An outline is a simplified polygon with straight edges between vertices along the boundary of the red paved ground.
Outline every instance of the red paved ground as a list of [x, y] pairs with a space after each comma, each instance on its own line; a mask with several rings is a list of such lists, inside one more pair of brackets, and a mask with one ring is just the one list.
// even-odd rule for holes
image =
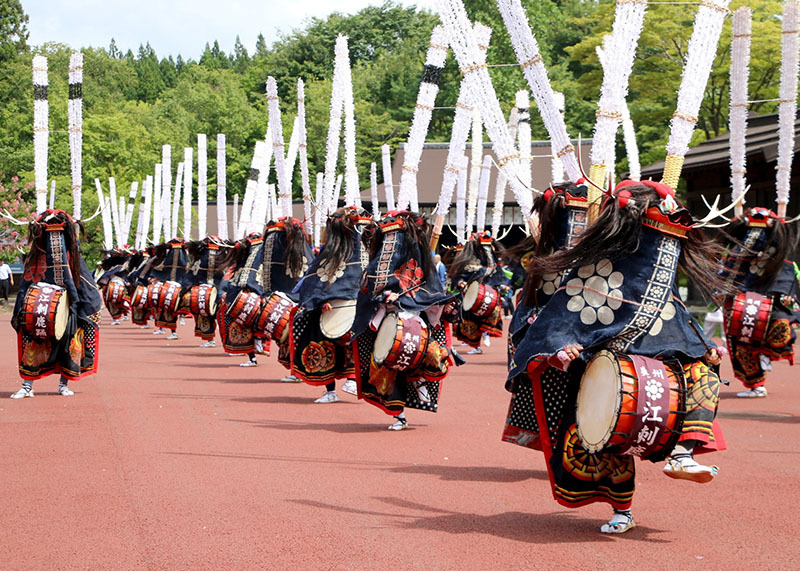
[[347, 394], [335, 405], [312, 404], [320, 389], [276, 382], [284, 372], [273, 360], [262, 358], [259, 368], [238, 368], [239, 358], [225, 356], [220, 349], [200, 349], [187, 323], [178, 342], [170, 342], [127, 324], [103, 329], [100, 375], [74, 384], [75, 398], [56, 396], [56, 377], [35, 382], [36, 398], [13, 401], [6, 396], [18, 388], [14, 337], [6, 314], [0, 316], [0, 437], [5, 446], [0, 457], [0, 567], [5, 568], [83, 568], [510, 569], [695, 568], [699, 569], [798, 568], [797, 501], [800, 425], [799, 370], [778, 363], [765, 400], [736, 400], [734, 386], [724, 390], [720, 416], [730, 449], [715, 456], [722, 472], [714, 482], [705, 486], [670, 480], [660, 473], [661, 465], [640, 464], [634, 509], [639, 526], [624, 536], [608, 538], [597, 531], [609, 509], [603, 505], [568, 511], [552, 501], [541, 454], [499, 442], [508, 400], [503, 388], [504, 350], [501, 342], [452, 373], [446, 382], [440, 413], [409, 412], [412, 430], [390, 434], [385, 414]]

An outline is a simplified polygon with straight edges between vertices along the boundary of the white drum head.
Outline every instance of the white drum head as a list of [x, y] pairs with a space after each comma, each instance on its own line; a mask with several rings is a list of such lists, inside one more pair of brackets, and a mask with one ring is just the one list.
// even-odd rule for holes
[[327, 302], [332, 306], [332, 310], [322, 311], [320, 322], [320, 328], [322, 333], [330, 339], [338, 339], [350, 331], [354, 322], [356, 314], [356, 300], [333, 299]]
[[373, 352], [375, 362], [379, 365], [383, 363], [388, 356], [393, 346], [397, 331], [398, 323], [398, 315], [395, 313], [388, 313], [379, 326], [374, 344], [374, 348]]
[[576, 421], [578, 435], [585, 449], [590, 452], [596, 452], [602, 450], [611, 437], [620, 410], [622, 395], [622, 385], [619, 367], [616, 357], [610, 351], [602, 350], [589, 363], [583, 375], [577, 398], [576, 411]]
[[207, 298], [208, 302], [207, 309], [210, 316], [216, 314], [217, 308], [217, 295], [218, 295], [216, 287], [212, 287], [208, 292]]
[[54, 335], [56, 340], [60, 340], [64, 335], [67, 325], [69, 313], [69, 309], [68, 296], [66, 291], [63, 291], [58, 302], [54, 318]]
[[473, 307], [479, 295], [480, 283], [476, 281], [469, 284], [466, 289], [465, 293], [463, 295], [463, 299], [462, 308], [466, 311]]

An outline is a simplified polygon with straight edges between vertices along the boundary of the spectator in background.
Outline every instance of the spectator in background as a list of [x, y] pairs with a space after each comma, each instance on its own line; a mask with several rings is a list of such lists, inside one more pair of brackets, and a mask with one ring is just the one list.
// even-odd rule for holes
[[445, 265], [441, 260], [441, 255], [435, 253], [434, 260], [435, 268], [443, 289], [446, 289], [447, 274], [447, 270]]
[[0, 293], [3, 298], [2, 303], [7, 303], [10, 290], [10, 286], [14, 284], [11, 269], [5, 260], [0, 261]]

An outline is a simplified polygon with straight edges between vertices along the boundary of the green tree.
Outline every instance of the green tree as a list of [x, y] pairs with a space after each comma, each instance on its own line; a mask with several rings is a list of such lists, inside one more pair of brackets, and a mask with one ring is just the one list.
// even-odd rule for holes
[[20, 0], [0, 0], [0, 64], [9, 60], [18, 54], [27, 51], [27, 42], [29, 35], [27, 25], [29, 20], [28, 16], [24, 11]]

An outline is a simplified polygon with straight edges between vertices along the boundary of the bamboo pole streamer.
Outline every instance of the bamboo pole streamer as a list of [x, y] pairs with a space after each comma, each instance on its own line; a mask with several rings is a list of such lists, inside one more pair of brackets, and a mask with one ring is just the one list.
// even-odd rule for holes
[[153, 227], [152, 242], [156, 244], [160, 242], [163, 222], [162, 203], [162, 164], [156, 164], [154, 170], [154, 179], [151, 196], [152, 208], [152, 221]]
[[118, 199], [119, 227], [120, 225], [119, 233], [121, 240], [122, 245], [125, 245], [124, 230], [126, 222], [126, 202], [124, 197], [121, 193], [118, 197]]
[[515, 197], [523, 212], [530, 213], [532, 206], [531, 190], [520, 182], [520, 169], [519, 154], [515, 144], [510, 136], [487, 68], [483, 57], [461, 0], [438, 0], [437, 6], [441, 18], [449, 37], [449, 43], [456, 56], [469, 93], [469, 98], [478, 110], [493, 146], [493, 150], [498, 159], [498, 166], [505, 171]]
[[202, 240], [209, 234], [207, 230], [208, 194], [207, 193], [208, 160], [207, 153], [207, 138], [205, 134], [197, 134], [197, 179], [198, 201], [198, 239]]
[[732, 196], [732, 200], [735, 205], [734, 209], [736, 217], [741, 217], [743, 213], [744, 195], [746, 184], [746, 143], [749, 67], [751, 39], [751, 13], [750, 8], [742, 6], [733, 13], [730, 76], [730, 115], [729, 119], [730, 129], [730, 153]]
[[356, 158], [356, 128], [353, 91], [352, 74], [349, 57], [349, 50], [347, 46], [347, 40], [345, 37], [344, 50], [340, 56], [342, 63], [342, 105], [344, 113], [344, 160], [345, 164], [344, 177], [345, 203], [349, 205], [361, 206], [360, 190]]
[[477, 203], [480, 185], [481, 169], [481, 165], [483, 158], [483, 135], [481, 119], [479, 112], [473, 108], [472, 121], [472, 138], [470, 152], [470, 163], [469, 178], [468, 197], [466, 217], [467, 232], [471, 232], [475, 222]]
[[99, 179], [95, 177], [94, 181], [98, 197], [98, 204], [102, 207], [101, 216], [103, 228], [103, 238], [104, 248], [108, 250], [112, 249], [114, 241], [113, 234], [113, 228], [110, 209], [107, 201], [102, 190], [102, 187]]
[[116, 247], [120, 247], [123, 245], [121, 227], [119, 208], [119, 204], [116, 189], [115, 177], [109, 177], [109, 197], [111, 209], [111, 215], [113, 226], [115, 242]]
[[239, 238], [238, 234], [239, 222], [239, 197], [238, 193], [235, 193], [233, 199], [232, 221], [233, 227], [235, 232], [234, 237]]
[[243, 238], [249, 230], [252, 220], [252, 211], [257, 192], [260, 173], [263, 168], [263, 164], [267, 151], [267, 144], [263, 141], [256, 141], [248, 179], [246, 184], [245, 193], [242, 201], [241, 210], [237, 216], [236, 211], [236, 206], [234, 216], [238, 218], [236, 226], [235, 237], [237, 240]]
[[[605, 37], [602, 49], [597, 49], [603, 71], [603, 78], [600, 97], [598, 103], [591, 156], [591, 168], [589, 177], [598, 184], [602, 186], [608, 171], [613, 170], [616, 135], [620, 125], [627, 95], [629, 79], [647, 8], [647, 3], [630, 1], [616, 2], [614, 21], [611, 34]], [[599, 208], [602, 192], [593, 185], [589, 185], [590, 220]]]
[[[505, 199], [505, 193], [507, 185], [507, 179], [501, 171], [498, 171], [495, 188], [494, 197], [494, 205], [492, 211], [492, 222], [491, 231], [493, 236], [498, 236], [502, 221], [502, 217]], [[510, 135], [513, 141], [517, 138], [519, 124], [520, 110], [516, 105], [510, 112], [508, 127]], [[521, 163], [524, 171], [525, 160], [523, 159], [521, 151]]]
[[381, 148], [382, 154], [382, 172], [384, 184], [384, 191], [385, 195], [387, 212], [395, 210], [395, 205], [393, 185], [393, 181], [391, 163], [390, 148], [388, 144], [384, 144]]
[[267, 196], [269, 200], [269, 210], [265, 218], [265, 223], [271, 220], [277, 220], [281, 214], [281, 209], [277, 194], [277, 189], [275, 184], [267, 184]]
[[[469, 92], [462, 78], [454, 115], [450, 141], [437, 208], [437, 217], [434, 224], [431, 241], [431, 251], [435, 250], [451, 205], [453, 194], [459, 179], [460, 166], [464, 156], [472, 122], [473, 105], [469, 100]], [[473, 28], [476, 40], [479, 47], [480, 64], [485, 63], [486, 55], [492, 32], [491, 28], [476, 22]]]
[[476, 225], [476, 229], [479, 233], [485, 229], [486, 215], [486, 210], [488, 199], [488, 192], [490, 184], [491, 174], [491, 156], [485, 155], [481, 169], [480, 187], [477, 205]]
[[568, 134], [563, 117], [559, 112], [553, 95], [553, 91], [537, 44], [520, 0], [497, 0], [497, 4], [509, 33], [516, 55], [538, 107], [541, 116], [551, 139], [558, 149], [556, 155], [562, 159], [568, 178], [576, 182], [581, 176], [574, 149]]
[[377, 166], [375, 162], [372, 162], [370, 166], [370, 181], [371, 195], [373, 219], [377, 220], [380, 218], [379, 209], [379, 204], [377, 182]]
[[427, 52], [423, 75], [419, 89], [410, 130], [405, 147], [404, 160], [401, 173], [400, 188], [398, 194], [398, 209], [403, 210], [410, 208], [414, 211], [418, 210], [417, 174], [424, 145], [432, 115], [435, 99], [439, 91], [439, 85], [448, 49], [445, 30], [440, 26], [436, 26], [433, 30]]
[[641, 180], [641, 168], [639, 154], [634, 125], [631, 119], [629, 109], [626, 102], [623, 108], [622, 113], [622, 127], [623, 135], [628, 161], [629, 175], [632, 180]]
[[[562, 160], [558, 155], [558, 149], [555, 142], [551, 141], [551, 181], [556, 182], [562, 182], [565, 180], [564, 165]], [[561, 92], [554, 92], [553, 95], [556, 108], [560, 116], [564, 119], [565, 107], [565, 95]], [[580, 154], [580, 149], [577, 150]]]
[[82, 127], [83, 120], [82, 111], [83, 53], [77, 52], [70, 55], [68, 89], [69, 140], [73, 205], [73, 219], [78, 220], [82, 219], [82, 140], [83, 136]]
[[697, 117], [710, 73], [723, 23], [728, 11], [729, 0], [705, 0], [699, 7], [694, 23], [694, 29], [688, 45], [688, 53], [683, 71], [676, 112], [672, 116], [669, 141], [666, 148], [667, 154], [662, 182], [673, 188], [677, 186], [686, 152], [697, 122]]
[[51, 210], [54, 209], [55, 205], [56, 180], [54, 178], [51, 182], [49, 200], [49, 207]]
[[183, 235], [186, 240], [192, 240], [192, 210], [193, 190], [192, 186], [193, 168], [193, 149], [189, 147], [184, 148], [183, 193]]
[[48, 94], [48, 65], [47, 58], [43, 56], [34, 56], [32, 63], [33, 80], [34, 110], [33, 130], [34, 148], [34, 181], [36, 200], [36, 214], [40, 213], [47, 209], [48, 148], [49, 134], [48, 117], [49, 113]]
[[330, 104], [330, 112], [326, 144], [326, 150], [324, 172], [324, 182], [325, 188], [322, 202], [318, 204], [324, 214], [329, 214], [332, 210], [330, 205], [333, 201], [333, 196], [336, 174], [342, 124], [344, 94], [343, 77], [343, 66], [349, 66], [349, 59], [347, 47], [347, 38], [342, 35], [338, 35], [335, 46], [334, 71]]
[[[144, 220], [144, 213], [145, 207], [144, 200], [139, 201], [139, 208], [137, 218], [137, 225], [135, 234], [134, 239], [133, 248], [139, 251], [141, 242], [143, 230]], [[147, 189], [148, 182], [147, 177], [143, 183], [142, 188], [143, 196]]]
[[290, 185], [293, 183], [294, 171], [297, 161], [299, 150], [299, 134], [298, 130], [299, 126], [299, 116], [296, 115], [293, 120], [292, 130], [286, 154], [286, 171]]
[[171, 145], [162, 145], [162, 158], [161, 162], [162, 168], [162, 184], [161, 188], [162, 204], [162, 214], [163, 218], [162, 225], [165, 242], [175, 236], [166, 236], [173, 233], [171, 213], [172, 173], [171, 168]]
[[165, 241], [180, 237], [179, 236], [179, 230], [180, 226], [179, 222], [180, 216], [180, 205], [182, 193], [182, 185], [184, 178], [184, 174], [185, 166], [183, 162], [179, 162], [177, 166], [174, 188], [172, 195], [171, 214], [171, 220], [170, 237], [165, 236]]
[[468, 181], [468, 167], [469, 159], [465, 154], [459, 164], [457, 173], [458, 175], [456, 195], [456, 219], [457, 239], [460, 244], [464, 244], [467, 233], [466, 218], [466, 200]]
[[[342, 196], [341, 192], [342, 190], [344, 174], [339, 174], [336, 179], [334, 187], [333, 202], [333, 209], [338, 208], [338, 203]], [[345, 205], [348, 205], [345, 198]]]
[[133, 218], [133, 214], [136, 202], [138, 191], [139, 181], [135, 181], [131, 183], [131, 187], [128, 198], [123, 235], [123, 244], [128, 244], [130, 236], [130, 232]]
[[304, 225], [306, 232], [310, 237], [313, 233], [312, 202], [308, 163], [305, 101], [304, 82], [299, 78], [297, 83], [298, 111], [296, 125], [296, 130], [298, 134], [298, 146], [304, 213]]
[[520, 155], [521, 171], [522, 183], [529, 187], [532, 185], [532, 159], [531, 154], [532, 144], [532, 140], [530, 118], [530, 98], [527, 90], [519, 90], [515, 95], [515, 104], [518, 111], [518, 117], [517, 138]]
[[227, 202], [227, 184], [226, 161], [226, 139], [224, 134], [217, 134], [217, 234], [223, 240], [229, 240]]
[[278, 198], [277, 196], [278, 208], [272, 212], [272, 218], [276, 219], [281, 216], [289, 216], [291, 212], [291, 188], [290, 175], [287, 171], [281, 113], [276, 81], [273, 76], [268, 76], [266, 86], [266, 91], [269, 110], [269, 121], [271, 128], [271, 137], [277, 178]]
[[137, 249], [143, 249], [146, 245], [146, 241], [149, 231], [151, 219], [150, 215], [152, 206], [154, 203], [153, 199], [154, 191], [154, 180], [152, 175], [147, 175], [143, 190], [144, 194], [144, 198], [142, 203], [144, 207], [140, 214], [143, 219], [141, 227], [143, 232], [137, 241]]
[[782, 24], [782, 39], [781, 76], [779, 94], [778, 130], [779, 134], [776, 183], [777, 193], [777, 214], [782, 219], [786, 217], [786, 207], [789, 201], [791, 169], [794, 152], [795, 135], [794, 130], [797, 108], [798, 70], [798, 34], [800, 23], [798, 16], [800, 4], [793, 0], [788, 0], [784, 5]]
[[313, 236], [314, 244], [317, 248], [320, 246], [322, 223], [324, 214], [322, 210], [319, 206], [324, 197], [324, 175], [321, 171], [316, 174], [316, 199], [317, 207], [314, 212], [314, 221]]

